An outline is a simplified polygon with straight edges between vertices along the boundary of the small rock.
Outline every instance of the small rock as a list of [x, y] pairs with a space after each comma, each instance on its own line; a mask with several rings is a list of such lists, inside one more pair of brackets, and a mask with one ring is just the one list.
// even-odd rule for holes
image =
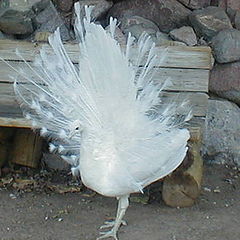
[[208, 6], [210, 6], [211, 0], [177, 0], [186, 6], [187, 7], [193, 9], [197, 9], [204, 8]]
[[204, 46], [208, 46], [208, 43], [205, 41], [203, 37], [201, 37], [200, 39], [199, 37], [198, 43], [199, 45]]
[[235, 164], [240, 166], [240, 153], [239, 149], [240, 135], [240, 109], [237, 105], [226, 100], [220, 99], [211, 99], [208, 103], [208, 108], [206, 120], [206, 129], [204, 133], [203, 142], [203, 153], [205, 161], [221, 164]]
[[127, 36], [130, 31], [131, 35], [137, 39], [139, 39], [139, 38], [143, 32], [145, 32], [151, 36], [151, 37], [156, 38], [156, 34], [159, 30], [158, 26], [156, 24], [149, 20], [139, 16], [131, 16], [123, 19], [121, 23], [121, 28], [123, 32], [124, 32]]
[[207, 192], [211, 192], [211, 189], [207, 187], [204, 187], [203, 190]]
[[193, 46], [197, 44], [197, 38], [195, 33], [192, 27], [185, 26], [181, 27], [182, 28], [172, 30], [169, 34], [172, 39], [178, 41], [183, 42], [190, 46]]
[[220, 189], [214, 189], [213, 192], [216, 193], [220, 193], [221, 192]]
[[214, 36], [220, 31], [224, 29], [231, 29], [232, 27], [231, 22], [224, 10], [221, 8], [211, 6], [201, 10], [195, 10], [189, 17], [191, 24], [198, 35], [201, 36], [203, 35], [206, 39], [210, 39]]
[[230, 100], [234, 102], [239, 105], [240, 105], [240, 62], [232, 62], [234, 63], [221, 64], [217, 64], [215, 65], [210, 73], [209, 86], [210, 91], [219, 96]]
[[10, 195], [9, 193], [9, 197], [12, 199], [16, 199], [18, 197], [16, 195], [11, 193]]
[[218, 33], [212, 40], [212, 45], [215, 58], [219, 63], [227, 63], [235, 61], [240, 60], [240, 31], [235, 29], [226, 29], [228, 30], [223, 30]]
[[70, 168], [69, 164], [64, 161], [59, 155], [55, 154], [47, 153], [43, 153], [43, 156], [41, 161], [49, 168], [55, 170], [69, 170]]
[[36, 32], [34, 37], [34, 41], [39, 42], [48, 42], [48, 40], [49, 36], [53, 33], [47, 32]]

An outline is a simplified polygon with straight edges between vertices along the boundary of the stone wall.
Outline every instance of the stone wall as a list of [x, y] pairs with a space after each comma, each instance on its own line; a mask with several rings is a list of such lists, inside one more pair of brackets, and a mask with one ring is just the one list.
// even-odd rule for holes
[[[211, 98], [209, 103], [205, 135], [204, 140], [203, 155], [207, 161], [222, 163], [232, 163], [240, 165], [240, 62], [240, 1], [232, 0], [130, 0], [123, 1], [90, 0], [80, 0], [81, 5], [95, 5], [92, 17], [106, 28], [110, 16], [116, 17], [120, 23], [117, 33], [117, 37], [120, 42], [125, 42], [127, 34], [130, 32], [137, 40], [144, 30], [150, 35], [157, 45], [186, 45], [190, 46], [203, 45], [208, 45], [212, 47], [215, 63], [210, 75], [209, 89]], [[0, 3], [0, 38], [17, 39], [25, 39], [35, 41], [45, 41], [47, 36], [58, 27], [60, 28], [62, 39], [66, 41], [70, 41], [74, 40], [73, 25], [74, 19], [73, 8], [74, 0], [30, 0], [26, 1], [18, 0], [2, 0]]]

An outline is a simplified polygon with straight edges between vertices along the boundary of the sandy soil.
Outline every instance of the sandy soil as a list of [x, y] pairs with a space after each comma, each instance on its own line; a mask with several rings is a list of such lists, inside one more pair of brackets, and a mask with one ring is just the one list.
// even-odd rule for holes
[[[195, 205], [189, 208], [169, 208], [160, 200], [154, 200], [151, 204], [131, 203], [125, 218], [128, 222], [128, 226], [122, 226], [119, 232], [119, 239], [122, 240], [226, 240], [240, 240], [240, 176], [239, 171], [220, 166], [209, 166], [205, 168], [205, 179], [203, 185], [203, 191]], [[72, 193], [64, 194], [37, 192], [24, 193], [19, 195], [16, 190], [6, 189], [0, 190], [0, 240], [23, 240], [27, 239], [42, 240], [60, 240], [64, 239], [73, 240], [83, 240], [87, 239], [92, 240], [98, 236], [98, 228], [105, 220], [114, 216], [116, 207], [116, 200], [97, 195], [93, 196], [87, 196], [83, 193]]]

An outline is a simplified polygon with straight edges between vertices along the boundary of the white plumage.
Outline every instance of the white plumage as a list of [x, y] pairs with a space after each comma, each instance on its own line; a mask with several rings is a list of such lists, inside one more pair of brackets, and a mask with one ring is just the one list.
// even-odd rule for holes
[[[36, 59], [34, 68], [29, 65], [29, 71], [35, 75], [32, 79], [27, 71], [18, 71], [21, 76], [28, 80], [28, 84], [22, 84], [15, 82], [15, 91], [26, 117], [32, 120], [34, 126], [41, 129], [41, 134], [51, 139], [49, 149], [62, 155], [63, 159], [72, 165], [72, 172], [76, 175], [80, 172], [82, 182], [88, 187], [106, 196], [119, 198], [119, 203], [116, 220], [113, 224], [108, 223], [101, 228], [113, 226], [111, 230], [98, 238], [113, 237], [117, 240], [117, 232], [128, 205], [128, 198], [130, 193], [142, 191], [144, 187], [170, 173], [180, 165], [187, 151], [186, 143], [189, 138], [188, 130], [179, 128], [179, 124], [189, 119], [189, 116], [179, 119], [176, 114], [177, 106], [173, 104], [165, 105], [160, 105], [157, 111], [155, 106], [160, 103], [159, 95], [164, 84], [157, 86], [152, 83], [152, 75], [156, 61], [155, 48], [148, 36], [143, 34], [137, 44], [136, 51], [132, 51], [133, 47], [133, 38], [129, 35], [125, 52], [122, 51], [119, 45], [114, 39], [114, 32], [117, 24], [116, 20], [110, 19], [110, 33], [106, 32], [101, 26], [90, 21], [91, 9], [86, 7], [86, 18], [80, 16], [80, 6], [76, 2], [75, 9], [77, 16], [75, 27], [76, 34], [80, 41], [79, 46], [79, 67], [74, 65], [67, 54], [61, 41], [58, 29], [48, 40], [53, 50], [53, 54], [49, 54], [45, 49], [41, 50], [40, 54]], [[135, 67], [130, 63], [130, 59], [134, 58], [136, 66], [143, 66], [139, 68]], [[163, 51], [162, 60], [166, 55], [168, 51]], [[137, 53], [133, 58], [132, 52]]]

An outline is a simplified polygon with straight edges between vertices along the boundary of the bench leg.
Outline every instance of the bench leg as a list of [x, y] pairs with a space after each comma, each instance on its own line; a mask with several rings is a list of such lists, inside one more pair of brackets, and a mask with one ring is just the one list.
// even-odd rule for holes
[[38, 166], [40, 159], [42, 155], [42, 149], [43, 141], [41, 137], [30, 129], [26, 129], [18, 128], [16, 131], [14, 138], [12, 151], [11, 158], [11, 162], [25, 166], [36, 168]]

